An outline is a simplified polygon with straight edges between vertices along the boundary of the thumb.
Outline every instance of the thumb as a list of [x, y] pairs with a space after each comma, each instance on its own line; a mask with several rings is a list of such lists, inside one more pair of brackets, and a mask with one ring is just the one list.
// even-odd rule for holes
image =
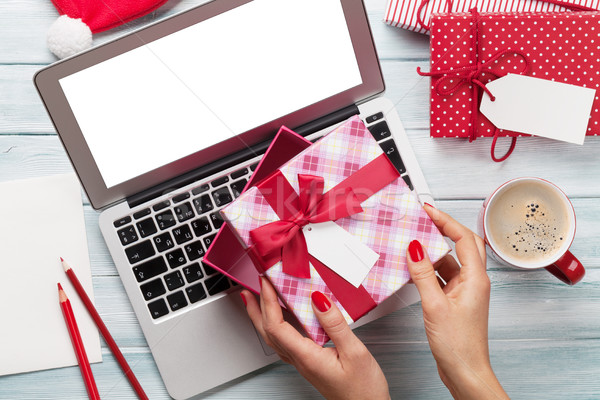
[[316, 291], [311, 294], [312, 305], [319, 322], [340, 353], [343, 353], [354, 349], [357, 345], [362, 346], [361, 342], [354, 334], [350, 328], [344, 317], [338, 308], [329, 298], [319, 291]]
[[413, 240], [408, 247], [407, 265], [412, 280], [420, 294], [423, 303], [428, 303], [434, 301], [442, 301], [445, 296], [438, 282], [435, 270], [421, 244], [418, 240]]

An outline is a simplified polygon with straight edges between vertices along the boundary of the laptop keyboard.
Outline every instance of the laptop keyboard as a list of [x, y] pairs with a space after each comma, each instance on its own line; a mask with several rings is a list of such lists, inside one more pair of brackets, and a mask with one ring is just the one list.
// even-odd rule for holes
[[[237, 170], [191, 189], [177, 194], [168, 200], [159, 201], [113, 222], [115, 229], [139, 286], [141, 294], [147, 303], [148, 309], [153, 319], [157, 319], [235, 287], [238, 284], [201, 261], [224, 221], [218, 211], [239, 196], [257, 165], [256, 164], [241, 166]], [[412, 190], [413, 187], [382, 112], [364, 118], [369, 130]]]

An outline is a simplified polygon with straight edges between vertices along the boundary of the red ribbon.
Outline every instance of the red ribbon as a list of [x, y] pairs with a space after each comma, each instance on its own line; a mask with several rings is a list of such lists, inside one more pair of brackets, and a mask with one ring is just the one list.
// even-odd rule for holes
[[340, 195], [332, 190], [323, 195], [324, 181], [322, 177], [310, 175], [298, 174], [299, 194], [297, 201], [299, 209], [292, 218], [273, 222], [250, 231], [250, 237], [254, 243], [259, 254], [264, 257], [275, 251], [280, 251], [282, 256], [283, 272], [298, 278], [310, 278], [309, 257], [305, 238], [302, 229], [306, 225], [310, 223], [320, 223], [344, 218], [363, 211], [359, 201], [352, 188], [348, 188]]
[[382, 154], [324, 194], [324, 185], [323, 178], [309, 175], [299, 175], [299, 194], [295, 190], [279, 170], [257, 186], [264, 198], [280, 219], [250, 231], [250, 236], [253, 242], [251, 256], [259, 269], [267, 270], [281, 260], [283, 272], [299, 278], [310, 278], [310, 262], [336, 298], [341, 303], [354, 321], [376, 306], [375, 302], [363, 286], [355, 287], [308, 253], [304, 236], [301, 228], [309, 223], [317, 223], [335, 220], [353, 215], [362, 211], [361, 203], [400, 177], [399, 173], [386, 156]]
[[[509, 72], [499, 73], [490, 68], [496, 61], [506, 54], [511, 53], [522, 57], [525, 63], [524, 69], [518, 74], [526, 74], [529, 68], [529, 62], [526, 55], [517, 50], [507, 49], [501, 50], [485, 62], [481, 62], [479, 56], [479, 24], [480, 18], [477, 9], [474, 8], [470, 10], [472, 16], [475, 32], [471, 35], [473, 52], [470, 65], [457, 68], [436, 71], [422, 72], [419, 66], [417, 68], [417, 73], [422, 76], [427, 76], [438, 78], [434, 86], [437, 94], [443, 96], [451, 95], [460, 89], [463, 84], [471, 85], [471, 110], [469, 134], [469, 142], [475, 141], [478, 128], [477, 124], [478, 108], [480, 93], [479, 89], [483, 90], [490, 98], [491, 102], [496, 99], [485, 85], [482, 78], [484, 74], [492, 75], [495, 78], [487, 79], [486, 83], [505, 75]], [[517, 138], [513, 136], [510, 148], [504, 156], [500, 158], [495, 157], [495, 145], [500, 131], [496, 128], [492, 144], [491, 153], [492, 159], [497, 162], [504, 161], [511, 154], [515, 147]], [[456, 84], [450, 86], [450, 80], [459, 80]], [[443, 84], [446, 83], [445, 90]]]

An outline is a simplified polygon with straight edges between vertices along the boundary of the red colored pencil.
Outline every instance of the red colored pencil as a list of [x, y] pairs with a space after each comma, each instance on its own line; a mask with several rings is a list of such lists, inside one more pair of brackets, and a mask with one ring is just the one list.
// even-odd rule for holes
[[135, 391], [140, 399], [147, 400], [148, 398], [143, 389], [124, 357], [101, 318], [96, 309], [71, 267], [61, 258], [62, 265], [67, 275], [75, 289], [101, 333], [106, 342]]
[[93, 400], [100, 399], [98, 391], [85, 350], [75, 318], [69, 301], [64, 291], [58, 282], [58, 289], [60, 305], [65, 319], [81, 372], [85, 383], [89, 398]]

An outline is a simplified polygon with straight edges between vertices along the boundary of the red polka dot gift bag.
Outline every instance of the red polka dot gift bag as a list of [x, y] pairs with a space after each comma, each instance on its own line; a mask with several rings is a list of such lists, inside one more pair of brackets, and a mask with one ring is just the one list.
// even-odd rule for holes
[[[498, 129], [478, 110], [482, 96], [493, 96], [484, 85], [509, 73], [520, 74], [593, 89], [600, 87], [600, 12], [530, 13], [480, 13], [473, 9], [470, 13], [434, 14], [431, 23], [431, 64], [429, 73], [418, 70], [419, 74], [431, 76], [430, 123], [430, 133], [432, 137], [464, 137], [472, 141], [479, 137], [493, 137], [492, 148], [492, 157], [496, 162], [506, 159], [514, 147], [518, 133]], [[600, 103], [597, 92], [592, 107], [586, 135], [598, 135], [600, 131]], [[513, 136], [511, 148], [503, 157], [497, 158], [494, 154], [495, 141], [498, 136]]]

